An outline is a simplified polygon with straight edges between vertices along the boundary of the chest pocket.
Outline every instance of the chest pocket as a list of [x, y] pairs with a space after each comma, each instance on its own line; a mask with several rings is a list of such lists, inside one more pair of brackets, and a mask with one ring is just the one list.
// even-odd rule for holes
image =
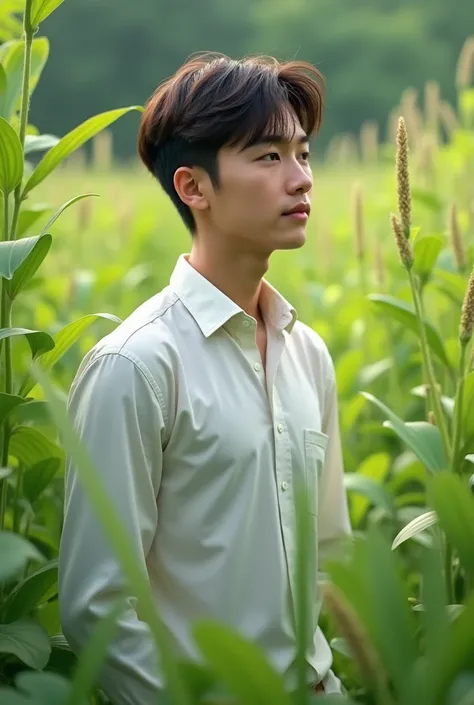
[[312, 515], [317, 516], [318, 512], [318, 504], [319, 484], [321, 475], [324, 465], [328, 436], [321, 432], [309, 429], [304, 429], [305, 476], [306, 484], [308, 506]]

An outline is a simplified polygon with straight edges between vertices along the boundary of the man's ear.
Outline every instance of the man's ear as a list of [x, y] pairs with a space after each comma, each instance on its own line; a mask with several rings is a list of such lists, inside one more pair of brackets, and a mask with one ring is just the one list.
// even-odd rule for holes
[[204, 194], [206, 189], [206, 182], [210, 180], [206, 173], [201, 169], [194, 167], [179, 167], [174, 174], [173, 183], [176, 191], [182, 201], [189, 207], [196, 210], [203, 210], [207, 209], [209, 204], [207, 199]]

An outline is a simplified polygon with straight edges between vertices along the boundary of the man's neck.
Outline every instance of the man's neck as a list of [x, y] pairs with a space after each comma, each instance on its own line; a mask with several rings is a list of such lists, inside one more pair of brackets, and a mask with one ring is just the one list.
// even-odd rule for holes
[[249, 315], [260, 321], [261, 317], [258, 304], [263, 277], [268, 269], [268, 262], [248, 254], [225, 253], [221, 250], [212, 252], [194, 242], [188, 261], [191, 266], [245, 311]]

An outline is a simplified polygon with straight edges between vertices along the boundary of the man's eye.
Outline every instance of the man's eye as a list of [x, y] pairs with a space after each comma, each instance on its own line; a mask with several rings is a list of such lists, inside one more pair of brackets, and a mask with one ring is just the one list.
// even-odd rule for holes
[[[279, 154], [275, 152], [271, 153], [268, 153], [264, 155], [259, 159], [264, 160], [266, 160], [267, 157], [271, 157], [270, 158], [274, 157], [277, 159], [279, 159]], [[273, 161], [273, 159], [270, 160]]]
[[311, 154], [308, 150], [308, 152], [303, 152], [302, 155], [301, 155], [304, 160], [307, 161], [309, 160]]

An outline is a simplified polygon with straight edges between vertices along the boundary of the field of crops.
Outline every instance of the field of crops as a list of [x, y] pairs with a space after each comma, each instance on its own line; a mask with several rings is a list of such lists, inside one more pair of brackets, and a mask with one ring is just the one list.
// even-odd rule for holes
[[[419, 99], [407, 89], [392, 117], [391, 138], [381, 145], [371, 124], [365, 125], [358, 140], [342, 137], [323, 155], [315, 148], [313, 209], [306, 246], [299, 251], [274, 253], [267, 278], [296, 306], [300, 318], [319, 332], [328, 344], [336, 366], [347, 487], [355, 540], [354, 554], [344, 563], [328, 564], [323, 623], [335, 652], [335, 667], [354, 702], [381, 705], [470, 705], [474, 696], [474, 501], [471, 488], [474, 458], [474, 370], [471, 351], [474, 316], [474, 200], [474, 40], [469, 40], [459, 61], [457, 106], [447, 106], [433, 81]], [[0, 421], [2, 425], [0, 480], [0, 705], [58, 705], [107, 702], [96, 682], [116, 614], [100, 625], [96, 636], [78, 660], [62, 637], [57, 598], [57, 559], [61, 528], [65, 452], [77, 458], [83, 479], [114, 543], [114, 510], [101, 495], [100, 482], [77, 445], [64, 413], [68, 388], [84, 353], [133, 309], [166, 285], [178, 255], [190, 249], [190, 239], [172, 206], [140, 165], [114, 165], [106, 128], [117, 119], [127, 119], [126, 110], [95, 117], [61, 140], [37, 135], [27, 120], [25, 92], [32, 83], [17, 68], [23, 64], [23, 40], [0, 45], [0, 176], [2, 231], [0, 274], [2, 278]], [[292, 700], [257, 652], [223, 627], [200, 631], [207, 666], [192, 672], [169, 656], [165, 660], [170, 704], [199, 705], [208, 676], [222, 681], [242, 705], [305, 703], [301, 691]], [[159, 620], [151, 607], [146, 580], [127, 552], [126, 542], [114, 544], [162, 654], [167, 652]], [[28, 17], [26, 43], [33, 55], [31, 79], [38, 80], [43, 48], [31, 31], [59, 2], [26, 2]], [[85, 164], [76, 150], [91, 139], [95, 148]], [[300, 535], [302, 555], [300, 580], [304, 579], [304, 520]]]

